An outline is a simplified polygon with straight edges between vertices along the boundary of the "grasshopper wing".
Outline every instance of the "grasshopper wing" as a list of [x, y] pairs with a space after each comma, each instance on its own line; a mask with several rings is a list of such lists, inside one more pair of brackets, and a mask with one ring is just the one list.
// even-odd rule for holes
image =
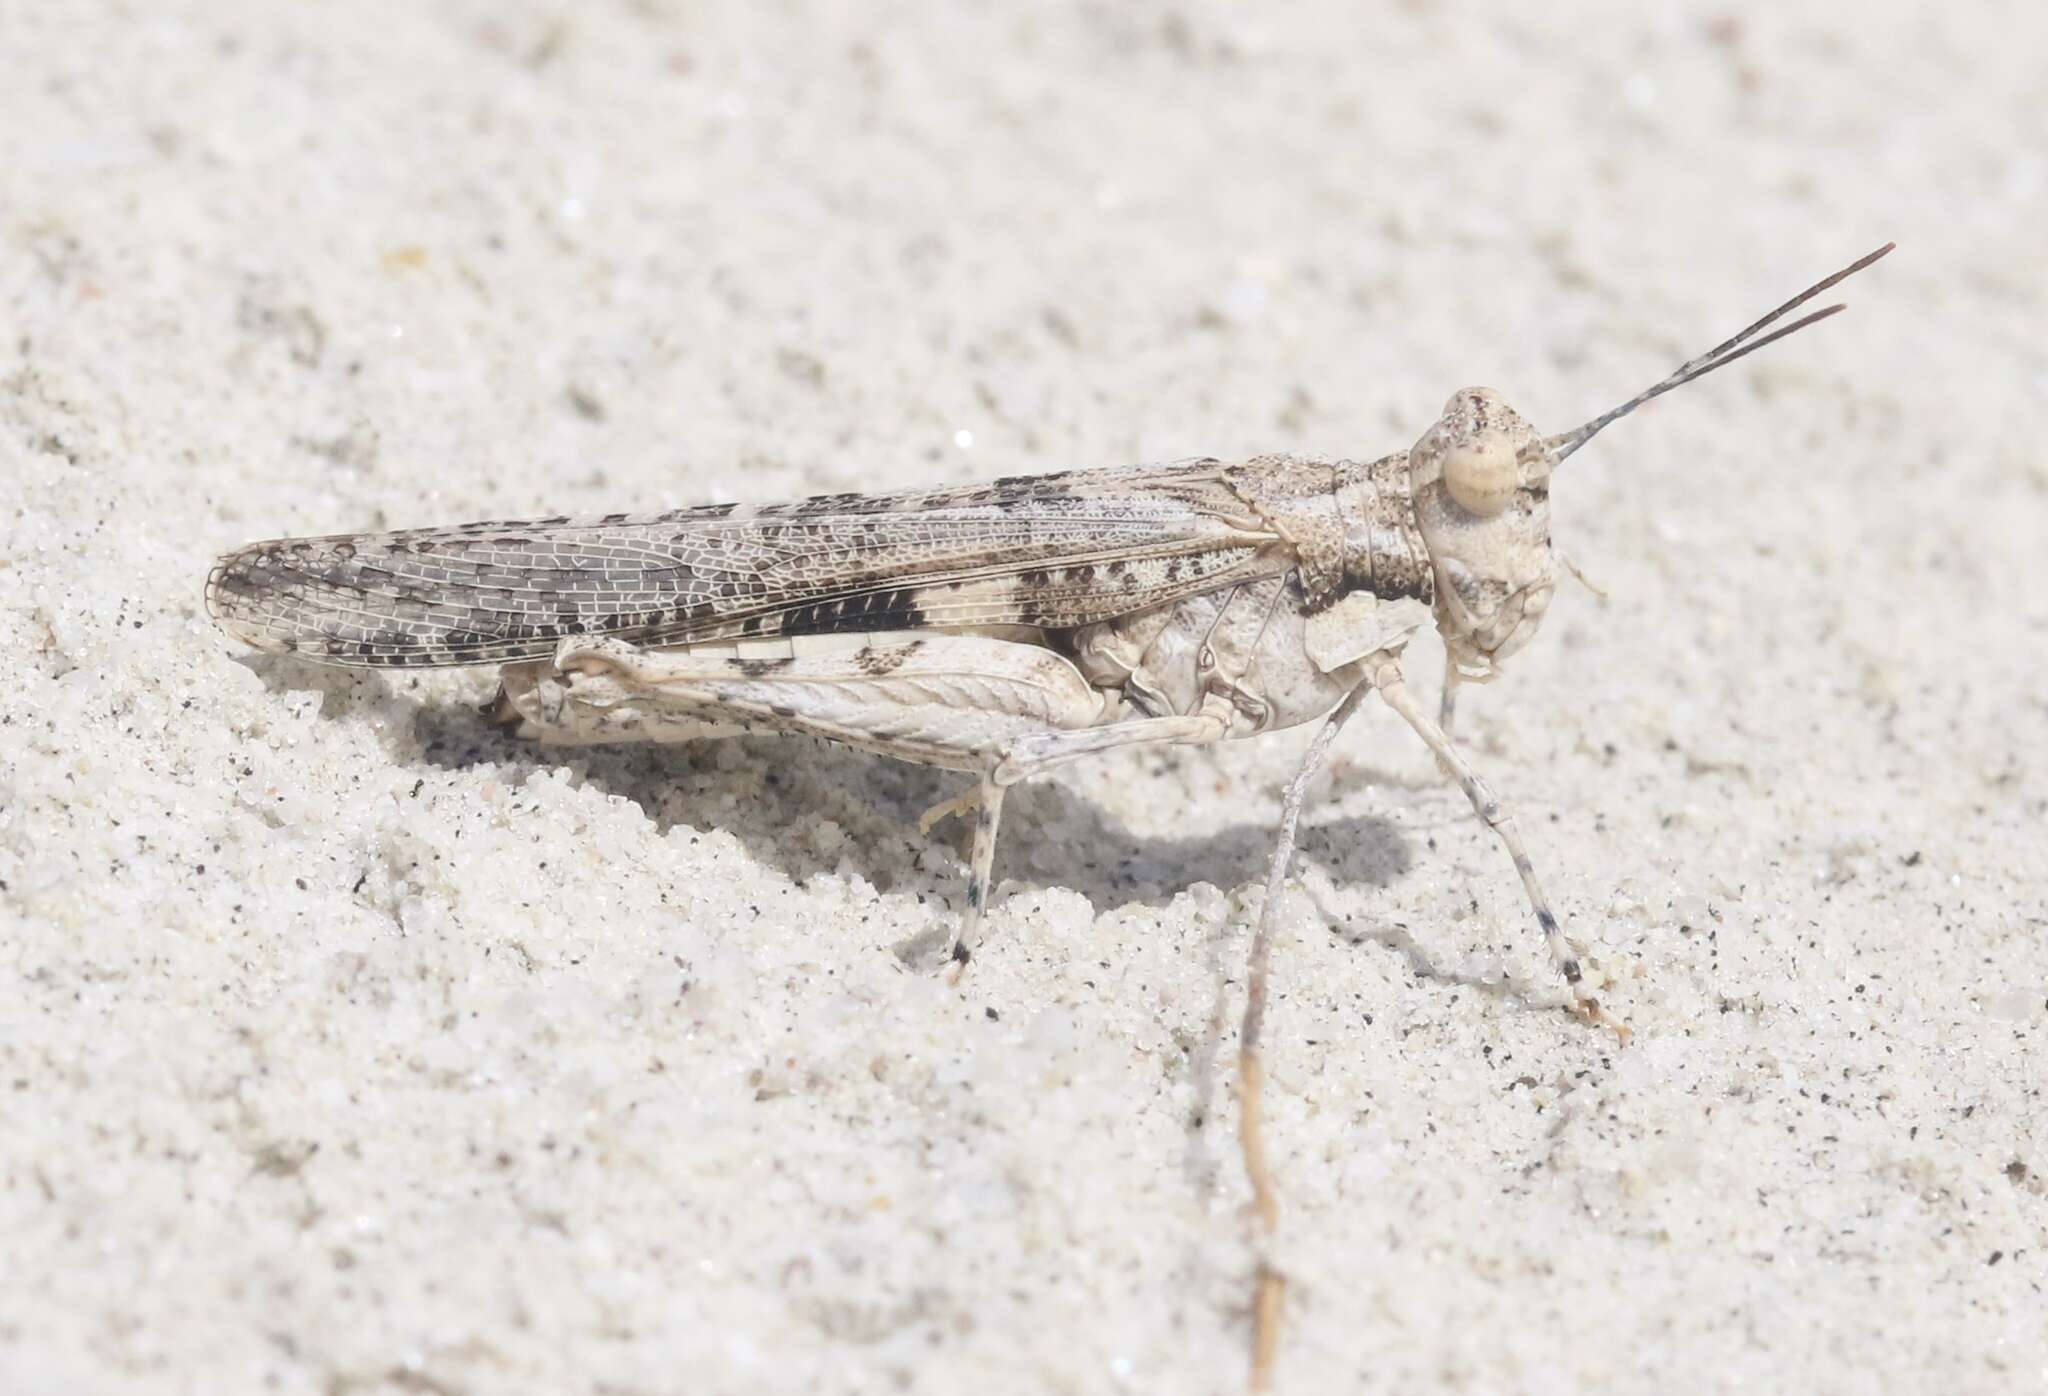
[[467, 665], [544, 658], [565, 636], [613, 636], [646, 645], [884, 630], [970, 631], [1007, 625], [1063, 630], [1291, 567], [1288, 546], [1225, 483], [1222, 463], [1199, 459], [1174, 465], [1010, 478], [979, 487], [822, 496], [780, 505], [701, 507], [666, 513], [479, 523], [448, 528], [265, 541], [222, 557], [207, 580], [207, 609], [229, 629], [259, 649], [349, 666]]

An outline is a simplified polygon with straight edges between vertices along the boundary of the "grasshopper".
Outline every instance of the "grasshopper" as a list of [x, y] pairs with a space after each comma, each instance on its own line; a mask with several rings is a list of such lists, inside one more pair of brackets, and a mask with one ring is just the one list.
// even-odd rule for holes
[[[1512, 816], [1450, 739], [1451, 697], [1460, 683], [1487, 682], [1533, 637], [1551, 603], [1562, 560], [1551, 545], [1549, 495], [1556, 468], [1608, 425], [1651, 400], [1843, 309], [1830, 305], [1772, 330], [1789, 313], [1891, 250], [1890, 243], [1817, 284], [1619, 406], [1563, 434], [1543, 436], [1491, 388], [1462, 389], [1413, 447], [1367, 462], [1278, 455], [1000, 478], [985, 484], [578, 518], [562, 517], [257, 542], [220, 558], [206, 582], [209, 613], [255, 649], [333, 665], [377, 667], [500, 665], [501, 690], [485, 711], [524, 737], [548, 743], [676, 742], [744, 733], [802, 734], [978, 778], [977, 788], [926, 817], [975, 809], [969, 881], [950, 956], [963, 967], [978, 943], [1005, 789], [1075, 759], [1116, 748], [1245, 738], [1349, 711], [1375, 691], [1431, 750], [1511, 856], [1550, 954], [1581, 1013], [1599, 1015], [1574, 949], [1548, 903]], [[1410, 637], [1433, 621], [1447, 653], [1443, 702], [1435, 719], [1407, 686], [1400, 662]], [[1275, 865], [1291, 852], [1297, 780]]]

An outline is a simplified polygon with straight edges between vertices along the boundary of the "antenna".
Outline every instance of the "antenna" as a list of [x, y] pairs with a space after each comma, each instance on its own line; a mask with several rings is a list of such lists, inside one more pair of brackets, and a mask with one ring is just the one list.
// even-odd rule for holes
[[1760, 338], [1755, 336], [1819, 294], [1892, 252], [1897, 244], [1889, 242], [1810, 287], [1711, 350], [1683, 364], [1664, 379], [1629, 400], [1573, 430], [1544, 439], [1542, 445], [1560, 463], [1607, 426], [1651, 400], [1846, 309], [1846, 305], [1838, 303], [1810, 313]]

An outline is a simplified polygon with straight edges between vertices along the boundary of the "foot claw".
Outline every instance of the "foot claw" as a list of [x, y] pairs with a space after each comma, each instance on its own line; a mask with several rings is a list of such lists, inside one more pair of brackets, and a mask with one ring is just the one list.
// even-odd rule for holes
[[1605, 1028], [1616, 1036], [1618, 1046], [1626, 1047], [1632, 1036], [1631, 1030], [1623, 1023], [1607, 1014], [1597, 999], [1589, 995], [1574, 996], [1570, 1009], [1573, 1015], [1590, 1025]]

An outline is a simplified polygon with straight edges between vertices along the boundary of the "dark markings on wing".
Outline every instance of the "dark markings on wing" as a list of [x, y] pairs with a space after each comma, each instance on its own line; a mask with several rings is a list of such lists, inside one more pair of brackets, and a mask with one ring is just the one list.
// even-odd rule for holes
[[238, 636], [261, 649], [350, 666], [465, 665], [545, 657], [566, 636], [603, 635], [651, 645], [840, 632], [1024, 625], [1066, 629], [1288, 567], [1287, 550], [1223, 482], [1220, 463], [1204, 460], [1173, 465], [1002, 479], [985, 486], [876, 495], [840, 494], [765, 506], [718, 505], [666, 513], [479, 523], [448, 528], [265, 541], [221, 557], [207, 580], [207, 609]]

